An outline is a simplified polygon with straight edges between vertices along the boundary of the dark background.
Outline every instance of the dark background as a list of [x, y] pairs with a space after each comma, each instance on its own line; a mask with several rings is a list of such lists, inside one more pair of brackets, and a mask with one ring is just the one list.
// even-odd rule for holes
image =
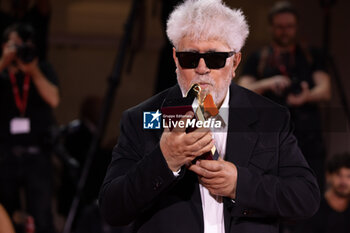
[[[84, 98], [90, 95], [103, 97], [107, 86], [107, 78], [111, 71], [116, 54], [125, 21], [129, 11], [131, 0], [52, 0], [52, 12], [49, 47], [49, 59], [55, 67], [60, 79], [60, 85], [62, 97], [60, 106], [55, 111], [58, 124], [65, 124], [78, 117], [79, 106]], [[122, 81], [116, 95], [112, 113], [103, 142], [107, 144], [114, 144], [118, 135], [121, 112], [153, 95], [154, 86], [160, 49], [164, 42], [164, 35], [161, 28], [160, 18], [161, 10], [161, 0], [145, 0], [143, 27], [144, 33], [140, 38], [144, 43], [142, 49], [135, 55], [132, 72], [123, 74]], [[340, 71], [344, 89], [348, 90], [350, 86], [350, 66], [346, 63], [350, 61], [349, 33], [350, 25], [350, 1], [344, 0], [338, 0], [331, 12], [332, 17], [331, 28], [331, 52]], [[271, 0], [237, 0], [235, 1], [225, 1], [229, 6], [241, 8], [246, 15], [250, 26], [250, 34], [243, 50], [243, 64], [247, 55], [261, 46], [269, 42], [270, 36], [266, 15], [275, 1]], [[327, 128], [325, 134], [328, 150], [330, 155], [336, 152], [350, 151], [350, 134], [344, 121], [342, 112], [337, 89], [333, 85], [333, 97], [331, 102], [323, 107], [330, 107], [325, 110], [325, 124]], [[300, 30], [299, 36], [301, 40], [311, 45], [322, 46], [323, 32], [323, 11], [318, 0], [292, 0], [300, 14]], [[6, 9], [8, 1], [1, 1], [2, 7]], [[350, 103], [350, 91], [347, 99]]]

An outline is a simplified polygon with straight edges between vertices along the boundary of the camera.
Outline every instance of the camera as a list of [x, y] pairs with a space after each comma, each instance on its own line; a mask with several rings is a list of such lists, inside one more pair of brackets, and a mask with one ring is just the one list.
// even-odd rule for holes
[[38, 55], [37, 50], [35, 46], [31, 44], [23, 44], [21, 45], [16, 45], [16, 55], [22, 62], [27, 64], [28, 63], [32, 62]]
[[291, 79], [291, 84], [289, 88], [287, 88], [286, 93], [298, 94], [301, 93], [302, 89], [301, 88], [301, 80], [296, 76], [292, 76]]

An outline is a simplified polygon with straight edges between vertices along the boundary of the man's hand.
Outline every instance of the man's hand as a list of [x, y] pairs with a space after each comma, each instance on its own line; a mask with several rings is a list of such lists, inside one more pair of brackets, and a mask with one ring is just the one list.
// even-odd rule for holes
[[[160, 140], [160, 148], [167, 163], [169, 167], [172, 171], [178, 171], [183, 165], [187, 165], [191, 163], [195, 158], [207, 152], [209, 152], [214, 145], [214, 140], [212, 139], [212, 135], [209, 129], [197, 129], [189, 133], [185, 133], [185, 127], [182, 128], [178, 127], [171, 131], [167, 128], [165, 128]], [[187, 112], [185, 116], [179, 121], [185, 122], [186, 119], [193, 117], [194, 113], [192, 112]]]
[[15, 58], [16, 56], [16, 47], [14, 42], [10, 41], [6, 43], [3, 49], [3, 50], [0, 62], [0, 70], [2, 70], [8, 67]]
[[35, 78], [36, 75], [39, 71], [38, 62], [38, 58], [35, 58], [34, 60], [29, 63], [23, 63], [19, 58], [18, 61], [18, 65], [19, 69], [23, 71], [26, 74], [28, 74]]
[[255, 77], [247, 75], [242, 77], [238, 80], [238, 84], [259, 94], [263, 94], [268, 91], [271, 91], [277, 95], [282, 96], [284, 92], [291, 84], [291, 80], [287, 76], [281, 75], [276, 75], [265, 79], [257, 80]]
[[25, 73], [31, 76], [32, 80], [38, 91], [40, 95], [43, 99], [46, 102], [52, 107], [54, 108], [58, 106], [60, 100], [58, 87], [49, 81], [45, 75], [40, 69], [38, 63], [38, 58], [35, 58], [32, 62], [28, 63], [24, 63], [18, 59], [18, 68], [24, 72]]
[[286, 88], [287, 88], [291, 85], [291, 81], [287, 76], [281, 75], [277, 75], [270, 78], [266, 79], [267, 90], [268, 89], [272, 91], [277, 95], [282, 95]]
[[308, 102], [310, 94], [310, 90], [307, 82], [303, 81], [301, 84], [301, 89], [302, 89], [301, 93], [297, 94], [298, 95], [293, 94], [289, 94], [287, 98], [287, 104], [289, 104], [291, 106], [297, 107], [302, 105]]
[[198, 160], [195, 164], [190, 166], [189, 169], [197, 174], [199, 178], [200, 183], [209, 190], [210, 194], [228, 197], [232, 199], [236, 198], [237, 173], [237, 167], [232, 163], [219, 158], [217, 161], [213, 160]]

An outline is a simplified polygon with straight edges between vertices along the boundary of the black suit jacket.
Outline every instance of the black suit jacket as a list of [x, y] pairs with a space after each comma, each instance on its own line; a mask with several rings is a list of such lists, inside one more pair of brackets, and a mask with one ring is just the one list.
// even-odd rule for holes
[[[279, 220], [305, 218], [313, 215], [319, 206], [320, 193], [314, 176], [298, 147], [297, 142], [290, 129], [290, 119], [288, 110], [256, 94], [232, 83], [230, 89], [228, 134], [225, 160], [232, 162], [237, 166], [238, 171], [236, 200], [234, 204], [229, 198], [224, 197], [224, 216], [226, 233], [265, 232], [278, 232]], [[159, 142], [163, 130], [143, 130], [143, 112], [160, 109], [165, 99], [172, 98], [179, 98], [183, 95], [177, 85], [124, 112], [121, 123], [121, 131], [118, 143], [114, 149], [112, 161], [108, 169], [100, 194], [100, 203], [102, 214], [111, 225], [123, 225], [130, 224], [132, 232], [159, 233], [185, 232], [198, 233], [203, 232], [204, 228], [202, 208], [198, 182], [196, 174], [183, 168], [179, 177], [175, 177], [168, 167], [160, 149]]]

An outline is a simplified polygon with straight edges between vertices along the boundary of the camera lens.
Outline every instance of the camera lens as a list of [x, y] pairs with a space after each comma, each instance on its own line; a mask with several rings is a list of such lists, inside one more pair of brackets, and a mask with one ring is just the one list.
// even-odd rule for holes
[[33, 61], [37, 56], [37, 51], [35, 47], [35, 46], [28, 44], [25, 44], [17, 46], [17, 51], [16, 53], [18, 58], [24, 63], [29, 63]]

